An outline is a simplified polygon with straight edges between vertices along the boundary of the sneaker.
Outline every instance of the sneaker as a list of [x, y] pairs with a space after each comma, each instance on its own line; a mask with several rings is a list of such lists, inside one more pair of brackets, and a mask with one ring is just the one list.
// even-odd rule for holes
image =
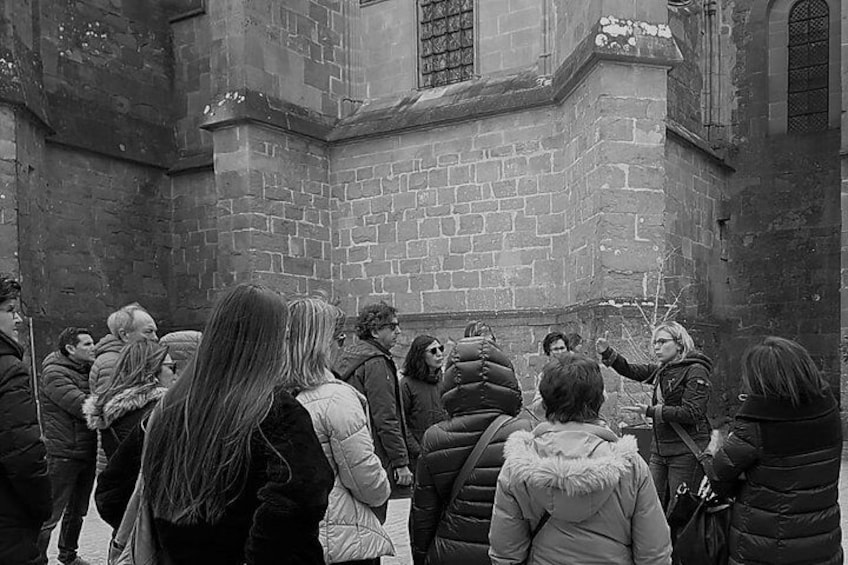
[[69, 561], [63, 562], [63, 565], [89, 565], [91, 564], [87, 561], [78, 556], [71, 561]]

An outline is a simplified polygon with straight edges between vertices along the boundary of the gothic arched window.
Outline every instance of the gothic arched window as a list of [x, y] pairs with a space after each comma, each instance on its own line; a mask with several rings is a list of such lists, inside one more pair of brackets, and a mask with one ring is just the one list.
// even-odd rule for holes
[[829, 9], [825, 0], [799, 0], [791, 9], [788, 22], [788, 119], [787, 128], [790, 133], [800, 133], [825, 130], [828, 126], [828, 114], [829, 92], [828, 86], [829, 62]]

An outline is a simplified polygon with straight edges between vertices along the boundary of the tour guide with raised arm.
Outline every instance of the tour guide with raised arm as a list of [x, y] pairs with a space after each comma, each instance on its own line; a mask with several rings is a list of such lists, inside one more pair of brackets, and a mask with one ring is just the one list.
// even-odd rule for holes
[[626, 378], [653, 385], [652, 405], [622, 406], [623, 410], [639, 413], [653, 419], [653, 438], [649, 465], [662, 505], [666, 509], [678, 486], [683, 482], [693, 485], [698, 483], [703, 475], [698, 459], [672, 424], [676, 423], [689, 435], [700, 451], [706, 447], [710, 438], [710, 426], [706, 413], [710, 390], [711, 360], [696, 350], [692, 339], [684, 327], [676, 322], [665, 322], [656, 327], [652, 335], [652, 344], [658, 363], [632, 364], [610, 346], [606, 335], [596, 341], [596, 345], [604, 363]]

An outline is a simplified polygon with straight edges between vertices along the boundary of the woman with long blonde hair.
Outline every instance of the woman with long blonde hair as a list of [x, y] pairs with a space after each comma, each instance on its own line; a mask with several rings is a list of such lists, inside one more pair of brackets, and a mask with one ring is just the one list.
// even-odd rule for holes
[[282, 389], [286, 350], [287, 303], [279, 293], [258, 285], [241, 284], [226, 292], [217, 303], [206, 326], [196, 359], [169, 391], [149, 421], [142, 470], [145, 493], [155, 519], [157, 539], [171, 563], [212, 565], [324, 563], [318, 536], [318, 525], [324, 514], [333, 476], [314, 431], [309, 414], [293, 397]]
[[379, 458], [375, 453], [369, 425], [365, 398], [351, 386], [335, 378], [328, 366], [341, 310], [320, 299], [295, 299], [289, 306], [288, 365], [285, 375], [285, 386], [309, 412], [326, 457], [334, 471], [335, 478], [326, 515], [320, 525], [320, 536], [326, 562], [334, 564], [347, 563], [367, 564], [378, 563], [381, 556], [395, 554], [389, 537], [383, 530], [373, 508], [384, 506], [390, 494], [390, 484]]

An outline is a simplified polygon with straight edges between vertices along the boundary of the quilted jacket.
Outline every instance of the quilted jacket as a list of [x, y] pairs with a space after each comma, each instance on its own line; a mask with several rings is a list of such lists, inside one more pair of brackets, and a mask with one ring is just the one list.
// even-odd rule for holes
[[[523, 563], [530, 565], [555, 565], [565, 563], [585, 565], [667, 565], [671, 563], [670, 533], [647, 465], [639, 455], [635, 439], [631, 435], [619, 439], [605, 426], [579, 422], [559, 423], [543, 422], [531, 432], [518, 431], [508, 439], [504, 448], [505, 462], [499, 477], [490, 533], [492, 565]], [[550, 517], [531, 542], [531, 533], [540, 522], [546, 510]]]
[[97, 441], [96, 433], [88, 428], [82, 409], [83, 402], [89, 393], [89, 366], [78, 362], [59, 352], [54, 351], [45, 358], [42, 364], [42, 373], [40, 390], [42, 423], [48, 454], [52, 456], [87, 461], [94, 461]]
[[[467, 565], [488, 564], [488, 536], [497, 479], [503, 460], [503, 444], [513, 431], [532, 429], [533, 420], [517, 417], [521, 409], [522, 395], [510, 361], [493, 343], [481, 337], [461, 339], [451, 353], [443, 380], [442, 402], [449, 418], [429, 428], [424, 434], [412, 502], [410, 530], [414, 564], [449, 565]], [[514, 416], [498, 432], [485, 450], [452, 504], [447, 505], [457, 475], [479, 439], [493, 420], [503, 414]]]
[[89, 376], [89, 389], [91, 394], [101, 394], [110, 384], [114, 369], [123, 347], [126, 344], [118, 338], [111, 334], [107, 334], [95, 345], [95, 360], [91, 368]]
[[4, 536], [3, 529], [26, 528], [38, 529], [50, 516], [52, 510], [51, 487], [47, 466], [45, 446], [42, 441], [29, 374], [21, 360], [23, 353], [22, 346], [0, 331], [0, 424], [0, 505], [0, 536]]
[[[731, 565], [760, 565], [769, 564], [792, 565], [837, 565], [843, 562], [838, 497], [842, 444], [842, 431], [838, 407], [833, 397], [827, 396], [794, 406], [781, 400], [752, 395], [744, 402], [735, 418], [731, 433], [715, 455], [705, 461], [715, 491], [723, 495], [737, 494], [732, 514], [729, 542]], [[738, 481], [743, 472], [746, 479]]]
[[661, 402], [655, 388], [652, 403], [647, 415], [653, 419], [654, 440], [652, 444], [652, 451], [663, 457], [690, 454], [690, 450], [668, 422], [678, 422], [681, 426], [702, 449], [709, 443], [711, 427], [706, 415], [710, 392], [710, 376], [712, 369], [712, 361], [696, 351], [679, 361], [665, 364], [629, 364], [626, 359], [609, 347], [602, 355], [602, 362], [624, 377], [649, 384], [658, 384], [663, 397]]
[[395, 555], [391, 540], [383, 529], [372, 508], [381, 506], [388, 500], [391, 489], [387, 475], [375, 453], [367, 416], [367, 405], [364, 397], [351, 386], [332, 377], [330, 381], [315, 388], [300, 393], [296, 398], [309, 412], [316, 433], [335, 477], [326, 514], [319, 527], [319, 534], [327, 563], [372, 559], [386, 555]]

